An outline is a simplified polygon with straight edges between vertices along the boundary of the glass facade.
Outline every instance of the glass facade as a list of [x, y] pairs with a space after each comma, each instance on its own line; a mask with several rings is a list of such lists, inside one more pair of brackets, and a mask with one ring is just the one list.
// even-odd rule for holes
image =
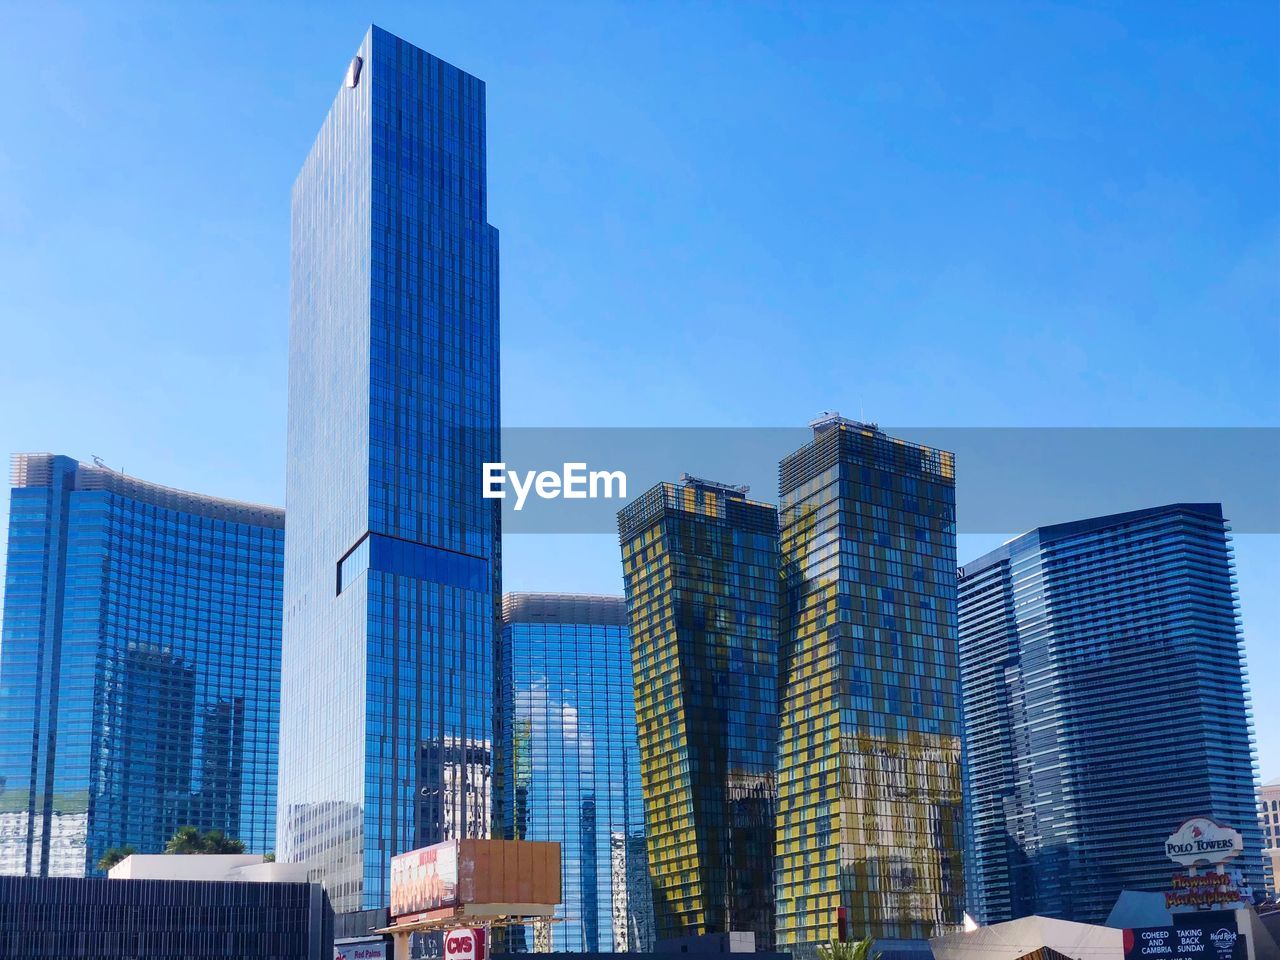
[[1104, 922], [1122, 889], [1165, 890], [1175, 865], [1164, 855], [1164, 840], [1191, 816], [1209, 816], [1242, 832], [1246, 854], [1234, 861], [1256, 886], [1261, 873], [1250, 724], [1227, 526], [1219, 504], [1177, 504], [1036, 529], [961, 568], [960, 623], [967, 745], [968, 832], [971, 848], [969, 911], [986, 924], [1034, 914], [1094, 923]]
[[509, 594], [504, 601], [500, 667], [500, 716], [499, 761], [495, 776], [501, 834], [508, 838], [561, 843], [562, 903], [556, 912], [565, 922], [546, 925], [546, 930], [512, 928], [508, 947], [514, 952], [530, 952], [536, 948], [578, 952], [646, 951], [652, 948], [653, 935], [626, 608], [622, 597], [545, 594]]
[[28, 453], [14, 458], [3, 631], [0, 647], [0, 874], [75, 877], [96, 871], [96, 861], [109, 847], [128, 845], [143, 853], [159, 853], [178, 825], [222, 830], [256, 853], [274, 850], [284, 511], [176, 491], [61, 456]]
[[166, 880], [111, 880], [104, 878], [64, 878], [0, 877], [0, 955], [9, 960], [63, 960], [70, 957], [109, 960], [210, 960], [236, 957], [260, 960], [330, 960], [333, 955], [333, 912], [320, 885], [305, 883], [247, 882], [201, 882]]
[[780, 548], [783, 580], [781, 721], [779, 746], [777, 894], [778, 948], [808, 957], [843, 928], [850, 940], [873, 937], [886, 957], [929, 953], [924, 939], [950, 931], [963, 919], [961, 721], [956, 619], [954, 468], [952, 454], [889, 437], [874, 426], [834, 417], [815, 423], [814, 439], [780, 464]]
[[681, 484], [661, 483], [619, 512], [619, 528], [630, 625], [638, 733], [656, 936], [662, 940], [733, 931], [753, 931], [758, 949], [772, 949], [774, 940], [773, 877], [778, 688], [778, 515], [773, 505], [747, 500], [744, 489], [686, 477]]
[[286, 500], [290, 513], [286, 554], [279, 826], [281, 858], [311, 863], [340, 911], [385, 907], [391, 856], [443, 839], [489, 835], [493, 732], [494, 662], [499, 598], [499, 501], [481, 499], [481, 464], [498, 458], [498, 248], [496, 231], [486, 223], [484, 83], [374, 26], [364, 38], [294, 186], [289, 401]]
[[1280, 896], [1280, 777], [1262, 784], [1258, 791], [1258, 807], [1263, 855], [1262, 889], [1268, 897], [1275, 899]]

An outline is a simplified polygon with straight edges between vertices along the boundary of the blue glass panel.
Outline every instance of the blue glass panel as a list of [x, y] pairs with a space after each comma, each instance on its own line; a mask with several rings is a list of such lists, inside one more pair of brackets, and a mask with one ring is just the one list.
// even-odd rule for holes
[[[346, 569], [351, 566], [353, 575], [368, 569], [470, 590], [485, 589], [490, 573], [489, 563], [485, 560], [421, 544], [404, 541], [372, 533], [343, 563], [342, 583], [348, 583]], [[366, 545], [364, 566], [360, 566], [360, 556]]]
[[358, 546], [345, 556], [339, 564], [337, 587], [337, 592], [340, 593], [368, 571], [370, 564], [370, 541], [368, 536], [362, 538]]

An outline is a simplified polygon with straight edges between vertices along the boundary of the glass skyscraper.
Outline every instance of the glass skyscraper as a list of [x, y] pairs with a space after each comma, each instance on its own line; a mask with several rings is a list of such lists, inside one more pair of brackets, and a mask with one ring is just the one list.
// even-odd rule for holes
[[1262, 866], [1262, 890], [1272, 898], [1280, 897], [1280, 778], [1274, 778], [1260, 785], [1257, 795], [1263, 857]]
[[746, 489], [685, 476], [681, 484], [660, 483], [619, 512], [619, 529], [631, 633], [637, 720], [656, 934], [661, 939], [750, 930], [761, 950], [774, 944], [773, 875], [778, 705], [778, 540], [776, 507], [746, 499]]
[[62, 456], [25, 453], [14, 458], [3, 631], [0, 641], [0, 874], [79, 876], [95, 872], [98, 858], [110, 847], [128, 845], [143, 853], [160, 853], [176, 828], [188, 824], [241, 839], [250, 853], [274, 850], [284, 511], [178, 491]]
[[814, 439], [780, 462], [780, 550], [783, 576], [778, 807], [777, 913], [779, 949], [807, 956], [842, 930], [849, 939], [873, 937], [886, 956], [930, 956], [925, 938], [948, 932], [963, 920], [961, 720], [956, 621], [954, 467], [952, 454], [892, 438], [873, 426], [831, 416], [814, 423]]
[[558, 842], [561, 846], [563, 902], [556, 912], [565, 922], [546, 925], [547, 944], [539, 943], [537, 931], [512, 928], [509, 946], [514, 951], [530, 951], [539, 947], [559, 952], [645, 951], [652, 948], [653, 932], [626, 607], [622, 597], [545, 594], [510, 594], [504, 599], [501, 653], [499, 660], [500, 720], [499, 759], [495, 777], [501, 832], [506, 838]]
[[1176, 504], [1035, 529], [961, 568], [960, 618], [971, 850], [969, 909], [980, 922], [992, 923], [1033, 914], [1102, 923], [1122, 889], [1166, 890], [1173, 865], [1164, 855], [1164, 840], [1187, 818], [1206, 815], [1241, 832], [1246, 854], [1232, 862], [1258, 883], [1261, 841], [1254, 795], [1252, 745], [1228, 530], [1219, 504]]
[[339, 911], [387, 906], [391, 856], [449, 838], [487, 836], [490, 828], [495, 646], [499, 611], [499, 501], [481, 498], [481, 464], [498, 460], [498, 234], [486, 221], [484, 83], [377, 27], [371, 27], [353, 59], [293, 189], [292, 281], [286, 502], [289, 519], [285, 566], [279, 825], [281, 859], [311, 863]]

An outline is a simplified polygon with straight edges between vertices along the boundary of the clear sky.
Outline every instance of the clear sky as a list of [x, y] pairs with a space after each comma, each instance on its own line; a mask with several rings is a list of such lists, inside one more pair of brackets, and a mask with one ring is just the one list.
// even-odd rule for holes
[[[290, 186], [361, 36], [371, 20], [484, 79], [488, 85], [490, 221], [502, 232], [503, 413], [507, 425], [797, 425], [826, 408], [891, 424], [930, 426], [1280, 426], [1280, 10], [1275, 3], [1234, 4], [970, 3], [244, 3], [2, 3], [0, 28], [9, 41], [0, 117], [0, 451], [61, 451], [179, 487], [279, 504], [283, 497]], [[1280, 776], [1280, 537], [1237, 537], [1239, 575], [1263, 777]], [[617, 547], [606, 537], [521, 538], [507, 543], [507, 588], [619, 591]], [[1000, 538], [962, 538], [960, 560], [971, 559]]]

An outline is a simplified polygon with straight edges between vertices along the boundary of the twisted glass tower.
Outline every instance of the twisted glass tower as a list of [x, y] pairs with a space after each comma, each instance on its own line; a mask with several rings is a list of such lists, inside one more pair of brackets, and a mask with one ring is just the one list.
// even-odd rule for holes
[[1229, 539], [1220, 504], [1176, 504], [1038, 528], [963, 566], [960, 581], [960, 635], [967, 741], [968, 829], [972, 854], [969, 909], [980, 922], [993, 923], [1035, 914], [1093, 923], [1105, 920], [1121, 890], [1167, 888], [1172, 865], [1163, 853], [1165, 838], [1192, 816], [1208, 816], [1241, 832], [1246, 853], [1233, 863], [1255, 884], [1259, 881], [1261, 840], [1254, 796], [1252, 743]]
[[773, 874], [778, 707], [778, 514], [772, 505], [748, 500], [745, 489], [686, 476], [681, 484], [659, 483], [619, 512], [619, 530], [631, 634], [637, 718], [656, 934], [662, 940], [719, 933], [753, 932], [759, 949], [772, 949], [774, 941]]
[[547, 943], [537, 942], [539, 931], [512, 928], [508, 947], [514, 952], [541, 950], [584, 952], [645, 951], [652, 948], [653, 934], [626, 606], [621, 597], [519, 593], [504, 598], [500, 667], [500, 733], [495, 792], [506, 838], [560, 843], [563, 900], [556, 913], [565, 922], [546, 925]]
[[85, 876], [110, 847], [131, 846], [139, 853], [160, 853], [176, 828], [187, 824], [241, 839], [250, 853], [274, 850], [284, 516], [281, 510], [170, 489], [63, 456], [24, 453], [14, 458], [3, 631], [0, 643], [0, 875]]
[[780, 548], [783, 576], [779, 760], [777, 902], [778, 948], [811, 957], [819, 945], [841, 934], [851, 939], [873, 938], [885, 957], [930, 956], [927, 938], [951, 931], [963, 918], [961, 720], [956, 618], [954, 459], [950, 453], [890, 437], [874, 426], [833, 416], [814, 423], [814, 439], [780, 462]]
[[485, 88], [481, 81], [374, 26], [364, 37], [294, 186], [287, 477], [288, 530], [285, 563], [279, 826], [281, 858], [311, 864], [340, 911], [386, 906], [390, 857], [427, 843], [489, 834], [493, 731], [493, 660], [499, 597], [499, 501], [481, 499], [481, 463], [498, 460], [498, 234], [485, 220]]

